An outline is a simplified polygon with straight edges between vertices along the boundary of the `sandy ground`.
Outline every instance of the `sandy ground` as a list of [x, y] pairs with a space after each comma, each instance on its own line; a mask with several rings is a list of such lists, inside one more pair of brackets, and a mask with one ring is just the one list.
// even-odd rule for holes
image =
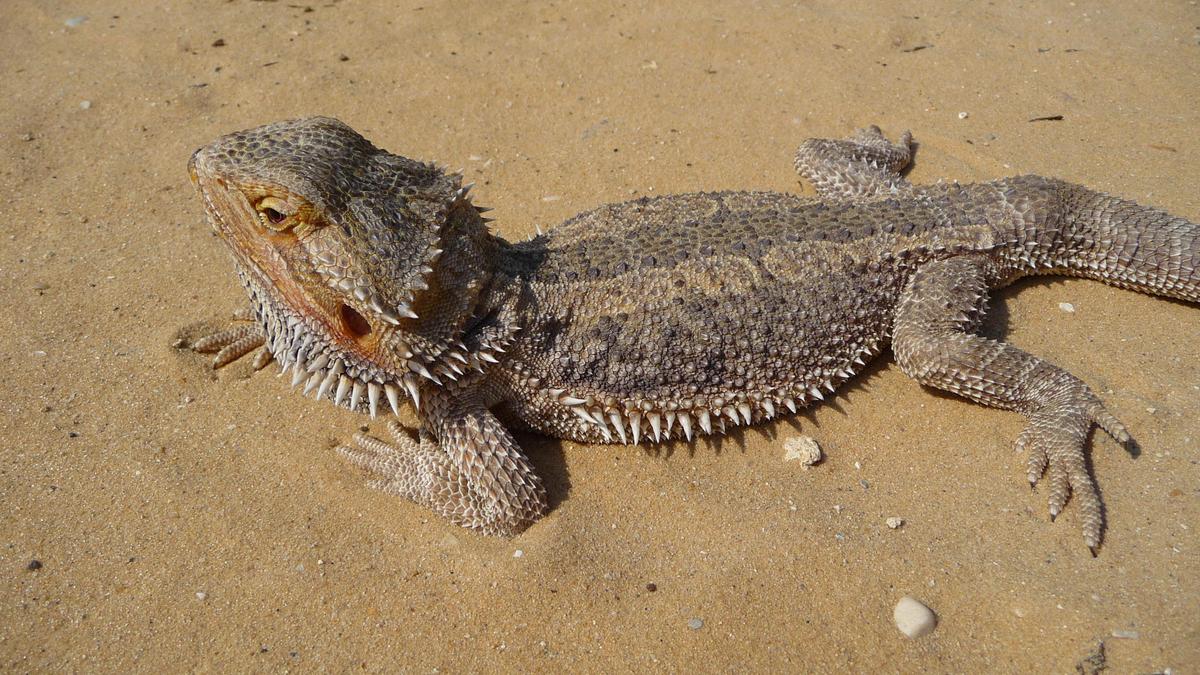
[[[223, 132], [317, 112], [342, 118], [391, 151], [464, 167], [503, 235], [517, 239], [599, 203], [675, 191], [726, 188], [805, 190], [791, 170], [792, 149], [806, 136], [837, 136], [871, 122], [894, 134], [911, 127], [921, 144], [913, 181], [985, 179], [1027, 171], [1055, 175], [1200, 219], [1200, 9], [1196, 2], [1012, 3], [658, 3], [502, 4], [353, 2], [74, 2], [10, 0], [0, 8], [0, 311], [0, 388], [0, 667], [9, 670], [687, 670], [1071, 671], [1100, 645], [1113, 672], [1190, 671], [1200, 663], [1200, 342], [1200, 308], [1076, 280], [1030, 281], [1001, 294], [987, 331], [1063, 365], [1097, 388], [1144, 446], [1136, 460], [1098, 436], [1092, 462], [1108, 508], [1107, 540], [1095, 560], [1082, 544], [1074, 508], [1050, 524], [1043, 492], [1031, 494], [1012, 446], [1022, 418], [923, 390], [883, 357], [829, 406], [713, 444], [675, 445], [658, 457], [632, 447], [591, 447], [528, 436], [520, 438], [550, 485], [554, 511], [517, 540], [483, 539], [366, 487], [363, 476], [329, 449], [365, 419], [295, 395], [279, 380], [241, 364], [215, 376], [203, 360], [170, 347], [181, 326], [222, 318], [244, 301], [222, 244], [212, 235], [183, 169], [190, 151]], [[915, 641], [899, 635], [890, 613], [902, 595], [917, 595], [941, 617], [936, 633]], [[784, 440], [801, 432], [820, 438], [828, 458], [808, 472], [782, 460]]]

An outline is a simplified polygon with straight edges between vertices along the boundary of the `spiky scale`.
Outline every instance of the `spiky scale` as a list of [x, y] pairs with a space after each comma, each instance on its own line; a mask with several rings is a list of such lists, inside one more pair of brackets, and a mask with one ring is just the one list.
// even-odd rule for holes
[[660, 442], [662, 434], [662, 417], [656, 412], [651, 412], [647, 413], [647, 419], [651, 428], [655, 442]]
[[350, 391], [352, 383], [350, 378], [344, 375], [339, 378], [337, 388], [334, 397], [334, 405], [340, 405]]
[[371, 418], [377, 417], [379, 399], [380, 385], [375, 382], [369, 382], [367, 387], [368, 393], [369, 413]]
[[392, 410], [395, 415], [399, 416], [400, 414], [399, 391], [396, 385], [387, 382], [384, 386], [385, 394]]

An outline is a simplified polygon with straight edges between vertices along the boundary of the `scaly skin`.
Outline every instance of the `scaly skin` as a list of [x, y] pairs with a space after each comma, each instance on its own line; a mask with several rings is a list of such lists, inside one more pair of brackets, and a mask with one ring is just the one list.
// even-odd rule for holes
[[405, 396], [417, 403], [421, 426], [416, 440], [392, 421], [392, 444], [362, 434], [339, 451], [377, 476], [375, 486], [425, 505], [464, 526], [493, 534], [513, 535], [544, 514], [547, 500], [540, 482], [493, 408], [511, 422], [554, 436], [590, 443], [661, 443], [765, 421], [823, 399], [890, 344], [902, 370], [922, 383], [1029, 418], [1017, 444], [1029, 452], [1029, 482], [1049, 474], [1051, 515], [1059, 514], [1072, 492], [1080, 506], [1085, 542], [1095, 553], [1103, 527], [1101, 504], [1083, 461], [1087, 436], [1095, 424], [1124, 444], [1130, 436], [1082, 381], [1033, 355], [975, 334], [989, 291], [1032, 273], [1083, 276], [1154, 294], [1200, 302], [1200, 226], [1181, 218], [1054, 179], [1026, 176], [970, 185], [913, 186], [900, 175], [911, 159], [909, 134], [893, 145], [873, 126], [846, 140], [808, 140], [796, 155], [797, 170], [817, 187], [821, 199], [766, 192], [698, 193], [639, 199], [582, 213], [544, 235], [513, 244], [492, 235], [455, 174], [378, 150], [346, 125], [326, 117], [283, 122], [222, 137], [195, 153], [188, 167], [217, 231], [231, 247], [238, 272], [250, 296], [253, 320], [194, 343], [197, 351], [217, 351], [217, 367], [265, 345], [256, 366], [276, 358], [308, 394], [375, 415], [384, 401], [396, 410]]

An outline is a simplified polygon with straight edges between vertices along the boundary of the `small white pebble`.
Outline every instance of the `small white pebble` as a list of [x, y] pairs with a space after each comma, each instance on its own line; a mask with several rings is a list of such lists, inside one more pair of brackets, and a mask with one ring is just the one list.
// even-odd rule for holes
[[199, 591], [195, 593], [196, 600], [203, 601], [207, 599], [207, 592]]
[[1135, 640], [1140, 638], [1139, 632], [1132, 630], [1116, 629], [1111, 632], [1112, 638], [1123, 639], [1128, 639]]
[[698, 618], [693, 618], [688, 621], [688, 627], [693, 630], [698, 630], [703, 627], [704, 623], [702, 619]]
[[523, 557], [524, 553], [522, 549], [518, 549], [513, 552], [513, 557], [515, 558], [519, 558]]
[[64, 23], [67, 27], [77, 27], [83, 24], [87, 20], [87, 16], [75, 16], [65, 20]]
[[784, 443], [785, 455], [784, 462], [799, 461], [806, 470], [822, 460], [822, 452], [816, 440], [808, 436], [800, 436], [787, 439]]
[[1146, 407], [1146, 412], [1150, 414], [1154, 414], [1157, 412], [1157, 408], [1153, 407]]
[[1075, 309], [1074, 304], [1066, 302], [1062, 302], [1057, 305], [1061, 311], [1068, 313], [1074, 313]]
[[958, 113], [958, 118], [961, 120], [966, 119], [969, 117], [969, 113], [965, 111], [963, 111]]
[[91, 108], [92, 104], [91, 100], [84, 100], [80, 102], [79, 107], [84, 110], [87, 110]]
[[887, 526], [891, 529], [897, 529], [902, 526], [904, 522], [903, 518], [892, 516], [894, 517], [888, 517], [885, 522]]
[[547, 195], [540, 198], [544, 202], [552, 202], [560, 200], [562, 196], [556, 195]]
[[913, 638], [921, 637], [933, 631], [937, 622], [935, 614], [926, 606], [910, 596], [904, 596], [899, 601], [894, 610], [894, 620], [898, 629], [908, 637]]

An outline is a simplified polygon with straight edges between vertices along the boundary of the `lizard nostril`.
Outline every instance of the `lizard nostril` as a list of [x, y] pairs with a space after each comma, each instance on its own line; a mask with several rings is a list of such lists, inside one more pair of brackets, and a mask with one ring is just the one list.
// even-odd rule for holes
[[371, 332], [371, 327], [364, 317], [350, 306], [342, 304], [339, 311], [342, 323], [346, 330], [356, 338], [361, 338]]

